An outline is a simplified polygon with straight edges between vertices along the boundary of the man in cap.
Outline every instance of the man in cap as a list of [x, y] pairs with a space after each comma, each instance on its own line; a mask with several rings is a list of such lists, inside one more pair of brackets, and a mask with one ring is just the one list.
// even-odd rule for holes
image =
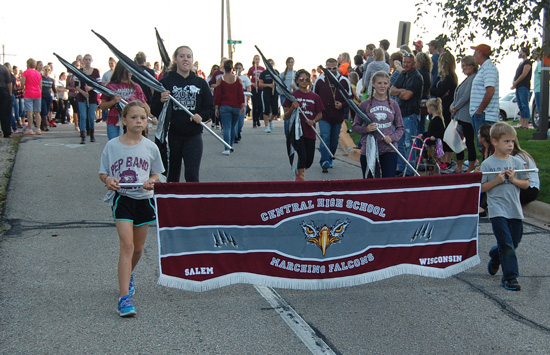
[[499, 76], [498, 71], [494, 64], [490, 59], [491, 51], [491, 47], [485, 44], [470, 47], [474, 50], [474, 58], [479, 66], [478, 72], [472, 83], [469, 112], [472, 117], [472, 123], [476, 138], [479, 131], [480, 126], [486, 123], [491, 124], [497, 122], [499, 109]]
[[415, 41], [417, 42], [413, 42], [414, 48], [413, 52], [415, 55], [421, 52], [422, 52], [423, 44], [424, 43], [420, 40]]

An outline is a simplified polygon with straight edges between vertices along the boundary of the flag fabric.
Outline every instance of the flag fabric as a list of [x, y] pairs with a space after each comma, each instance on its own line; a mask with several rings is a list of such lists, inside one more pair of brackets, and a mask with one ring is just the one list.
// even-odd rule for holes
[[164, 65], [165, 71], [168, 71], [171, 61], [170, 56], [167, 51], [165, 47], [162, 39], [156, 27], [155, 26], [155, 31], [156, 35], [157, 43], [160, 55]]
[[58, 59], [67, 69], [71, 73], [75, 76], [80, 80], [91, 87], [93, 87], [96, 92], [107, 95], [113, 97], [117, 94], [110, 89], [104, 86], [98, 82], [93, 78], [82, 71], [75, 67], [67, 61], [60, 56], [55, 53], [53, 53]]
[[480, 261], [477, 251], [478, 241], [478, 205], [482, 173], [443, 176], [336, 181], [312, 181], [299, 184], [291, 182], [201, 183], [156, 183], [155, 188], [160, 275], [158, 284], [193, 291], [205, 291], [233, 284], [242, 283], [294, 289], [324, 289], [359, 285], [403, 274], [445, 278], [477, 265]]
[[[166, 90], [160, 81], [159, 81], [144, 68], [133, 61], [127, 56], [119, 50], [104, 37], [93, 30], [91, 31], [104, 42], [118, 59], [121, 64], [138, 79], [147, 86], [157, 92], [165, 92]], [[207, 126], [203, 121], [199, 124], [223, 144], [230, 149], [234, 149], [226, 142]], [[166, 119], [166, 115], [168, 104], [168, 100], [164, 105], [163, 109], [159, 118], [159, 127], [164, 127]], [[190, 116], [194, 114], [185, 106], [171, 95], [169, 95], [170, 100], [177, 105], [186, 113]], [[156, 138], [163, 144], [166, 142], [165, 129], [157, 130]], [[160, 126], [161, 123], [164, 126]]]

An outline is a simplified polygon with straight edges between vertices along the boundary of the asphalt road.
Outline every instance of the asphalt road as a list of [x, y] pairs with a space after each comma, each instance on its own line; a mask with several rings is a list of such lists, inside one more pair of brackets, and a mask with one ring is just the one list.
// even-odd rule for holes
[[[481, 264], [446, 280], [415, 276], [400, 276], [357, 287], [318, 291], [275, 290], [247, 285], [237, 285], [202, 293], [187, 292], [157, 285], [158, 270], [156, 228], [151, 228], [143, 257], [136, 271], [136, 317], [124, 320], [116, 314], [118, 239], [109, 208], [102, 200], [105, 190], [97, 175], [100, 154], [107, 139], [104, 125], [97, 126], [98, 143], [81, 145], [72, 125], [62, 125], [41, 136], [24, 137], [20, 144], [10, 182], [3, 223], [6, 229], [0, 240], [0, 354], [130, 353], [135, 354], [305, 354], [312, 353], [363, 354], [548, 353], [550, 346], [549, 266], [547, 262], [550, 237], [548, 231], [526, 224], [524, 238], [518, 250], [522, 291], [512, 292], [499, 287], [500, 273], [492, 277], [486, 272], [487, 252], [494, 241], [488, 219], [481, 219], [479, 241]], [[246, 121], [242, 141], [231, 156], [222, 156], [223, 146], [206, 132], [200, 181], [283, 181], [294, 179], [286, 155], [281, 121], [272, 134], [251, 127], [251, 121]], [[323, 175], [317, 163], [307, 172], [307, 180], [361, 178], [360, 168], [338, 152], [334, 169]]]

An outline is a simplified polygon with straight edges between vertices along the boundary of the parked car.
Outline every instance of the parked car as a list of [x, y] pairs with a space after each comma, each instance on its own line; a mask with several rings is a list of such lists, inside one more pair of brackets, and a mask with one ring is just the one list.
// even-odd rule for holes
[[505, 121], [511, 119], [515, 120], [519, 118], [519, 109], [517, 103], [515, 91], [507, 94], [499, 99], [499, 121]]
[[[515, 121], [519, 121], [520, 116], [519, 109], [517, 103], [516, 95], [515, 90], [507, 94], [499, 99], [499, 121], [505, 121], [511, 119]], [[534, 99], [533, 90], [530, 90], [529, 97], [530, 102], [530, 106], [533, 112], [534, 103]], [[536, 122], [538, 125], [538, 113], [536, 116], [537, 117]], [[532, 117], [536, 117], [534, 116], [532, 111]], [[539, 127], [537, 126], [533, 123], [535, 127]]]

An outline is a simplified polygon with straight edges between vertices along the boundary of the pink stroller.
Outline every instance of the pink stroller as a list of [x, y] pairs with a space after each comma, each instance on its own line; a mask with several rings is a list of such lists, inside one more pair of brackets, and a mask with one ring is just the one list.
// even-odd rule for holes
[[[418, 151], [418, 157], [416, 163], [415, 169], [419, 171], [420, 164], [423, 159], [424, 161], [424, 167], [425, 175], [440, 175], [440, 169], [437, 149], [437, 145], [433, 145], [429, 146], [425, 143], [431, 138], [423, 138], [420, 136], [412, 136], [412, 144], [410, 152], [408, 158], [409, 163], [414, 166], [411, 160], [413, 155], [413, 151], [416, 150]], [[405, 176], [408, 167], [406, 167], [404, 173]], [[426, 151], [426, 154], [423, 152]]]

